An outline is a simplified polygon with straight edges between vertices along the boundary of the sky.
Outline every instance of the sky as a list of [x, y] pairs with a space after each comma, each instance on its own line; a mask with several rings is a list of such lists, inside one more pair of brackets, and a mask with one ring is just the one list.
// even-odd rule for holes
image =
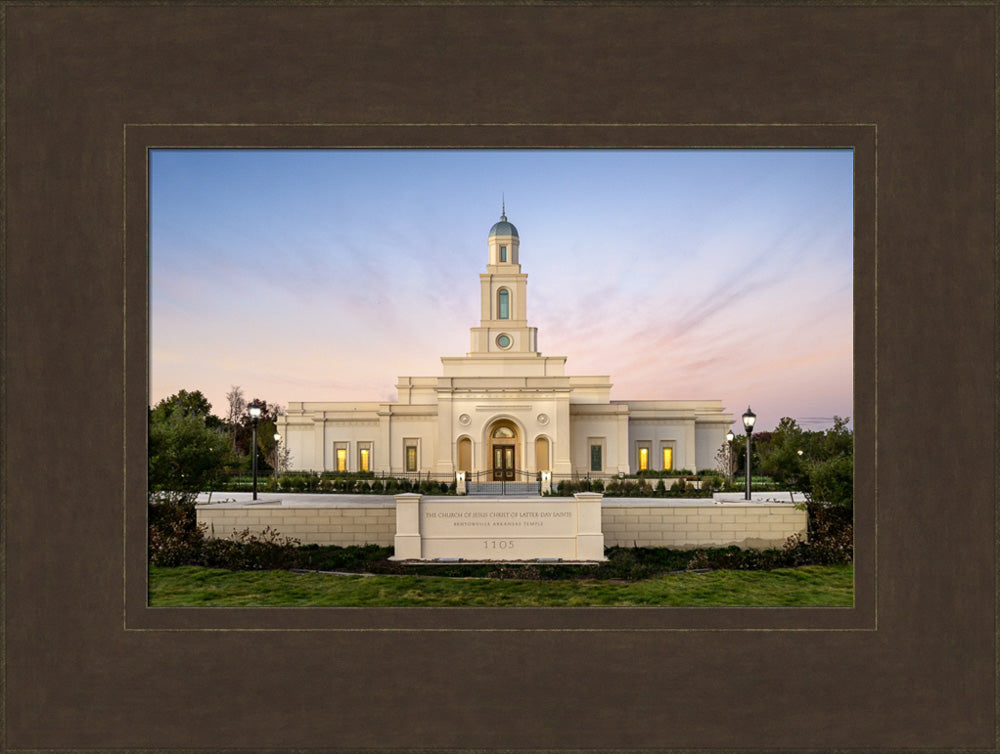
[[440, 356], [465, 356], [480, 315], [480, 274], [486, 270], [488, 233], [505, 204], [507, 218], [519, 230], [521, 271], [528, 274], [528, 321], [538, 329], [538, 349], [544, 356], [567, 356], [566, 374], [611, 376], [613, 400], [720, 399], [742, 432], [741, 413], [752, 406], [759, 430], [772, 429], [783, 415], [814, 431], [832, 426], [832, 416], [851, 417], [852, 405], [853, 154], [849, 149], [430, 150], [426, 149], [156, 149], [149, 152], [150, 404], [183, 389], [202, 391], [218, 416], [227, 414], [226, 392], [238, 384], [246, 396], [286, 406], [291, 401], [382, 401], [395, 399], [398, 376], [440, 376]]

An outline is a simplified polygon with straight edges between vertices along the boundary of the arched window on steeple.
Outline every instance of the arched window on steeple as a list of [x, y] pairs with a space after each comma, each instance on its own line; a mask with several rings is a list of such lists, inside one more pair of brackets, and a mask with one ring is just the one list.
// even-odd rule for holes
[[498, 315], [498, 319], [509, 319], [509, 291], [506, 289], [500, 289], [498, 292], [497, 307]]

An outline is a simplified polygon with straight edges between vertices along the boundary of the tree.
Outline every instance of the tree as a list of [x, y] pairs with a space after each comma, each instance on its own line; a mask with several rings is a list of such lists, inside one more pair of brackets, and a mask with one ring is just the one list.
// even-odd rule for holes
[[[254, 399], [261, 407], [261, 413], [257, 426], [257, 446], [259, 463], [263, 462], [267, 468], [273, 468], [274, 452], [276, 443], [274, 439], [277, 417], [284, 414], [284, 410], [280, 405], [261, 400]], [[236, 417], [236, 423], [229, 425], [230, 435], [233, 439], [233, 447], [236, 453], [243, 458], [243, 462], [248, 469], [252, 464], [251, 447], [253, 432], [252, 420], [249, 414], [249, 404], [243, 400], [244, 409], [243, 413]]]
[[810, 471], [808, 493], [812, 501], [827, 503], [834, 506], [853, 508], [853, 455], [844, 454], [816, 463]]
[[231, 458], [230, 452], [220, 421], [209, 413], [211, 407], [199, 390], [192, 393], [183, 390], [159, 402], [149, 413], [148, 457], [149, 461], [148, 486], [150, 501], [167, 500], [190, 503], [198, 493], [209, 488]]
[[237, 429], [242, 418], [246, 412], [247, 406], [241, 387], [237, 385], [232, 385], [230, 391], [225, 395], [228, 403], [228, 414], [226, 419], [226, 423], [229, 433], [231, 447], [236, 450], [236, 441]]
[[725, 439], [717, 452], [715, 458], [717, 468], [728, 486], [733, 480], [733, 450], [732, 443]]
[[275, 476], [290, 469], [291, 454], [286, 442], [283, 440], [279, 443], [275, 443], [274, 449], [269, 457]]
[[845, 508], [853, 508], [853, 431], [848, 428], [849, 418], [834, 416], [832, 428], [823, 433], [812, 433], [816, 435], [811, 443], [808, 476], [803, 488], [809, 495], [811, 500]]
[[154, 410], [167, 411], [173, 411], [178, 410], [184, 413], [198, 415], [205, 417], [210, 416], [211, 405], [202, 393], [198, 390], [191, 392], [182, 389], [175, 394], [159, 402]]
[[759, 442], [758, 451], [760, 459], [759, 469], [762, 474], [771, 477], [780, 484], [798, 486], [805, 472], [802, 457], [804, 453], [804, 433], [795, 420], [789, 417], [782, 417], [776, 428]]

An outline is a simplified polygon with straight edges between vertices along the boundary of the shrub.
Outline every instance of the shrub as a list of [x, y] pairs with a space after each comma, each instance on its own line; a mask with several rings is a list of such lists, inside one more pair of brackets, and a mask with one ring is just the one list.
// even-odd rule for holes
[[371, 484], [370, 491], [374, 494], [381, 494], [384, 488], [382, 480], [375, 479]]
[[843, 455], [816, 464], [809, 474], [809, 485], [812, 500], [849, 508], [853, 506], [853, 456]]
[[719, 474], [712, 472], [707, 472], [701, 478], [701, 489], [718, 490], [722, 488], [723, 484], [723, 479]]
[[164, 500], [148, 503], [148, 532], [149, 560], [152, 565], [168, 567], [173, 567], [191, 563], [197, 559], [203, 546], [206, 526], [197, 524], [194, 500]]
[[853, 558], [853, 513], [851, 508], [810, 502], [807, 506], [808, 516], [808, 542], [799, 535], [794, 535], [787, 540], [785, 547], [786, 552], [792, 560], [792, 565], [816, 564], [821, 565], [852, 562]]
[[604, 480], [600, 479], [594, 479], [591, 484], [591, 491], [596, 492], [603, 492], [605, 488]]
[[383, 547], [376, 545], [352, 545], [344, 547], [331, 545], [319, 545], [311, 544], [298, 547], [296, 567], [317, 570], [356, 570], [374, 573], [379, 568], [375, 564], [387, 560], [394, 552], [393, 547]]
[[198, 564], [207, 567], [235, 570], [272, 570], [294, 568], [298, 561], [297, 547], [301, 544], [300, 540], [282, 536], [267, 526], [259, 535], [251, 533], [249, 529], [233, 533], [229, 539], [212, 539], [204, 541]]

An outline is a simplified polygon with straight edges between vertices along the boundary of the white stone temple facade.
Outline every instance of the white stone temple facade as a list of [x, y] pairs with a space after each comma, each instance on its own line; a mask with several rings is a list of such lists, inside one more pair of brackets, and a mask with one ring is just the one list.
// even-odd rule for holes
[[532, 478], [546, 470], [558, 479], [571, 475], [612, 476], [647, 469], [702, 469], [715, 467], [715, 457], [734, 419], [717, 400], [610, 400], [610, 376], [575, 376], [565, 374], [566, 357], [543, 356], [537, 349], [537, 328], [529, 326], [526, 293], [527, 275], [520, 270], [518, 230], [502, 215], [489, 231], [487, 268], [480, 276], [481, 320], [471, 331], [470, 351], [463, 357], [443, 357], [440, 377], [400, 377], [397, 382], [398, 400], [380, 402], [290, 402], [286, 415], [279, 418], [278, 429], [291, 454], [291, 468], [318, 471], [370, 471], [388, 474], [421, 473], [442, 480], [453, 479], [458, 471], [498, 479]]

